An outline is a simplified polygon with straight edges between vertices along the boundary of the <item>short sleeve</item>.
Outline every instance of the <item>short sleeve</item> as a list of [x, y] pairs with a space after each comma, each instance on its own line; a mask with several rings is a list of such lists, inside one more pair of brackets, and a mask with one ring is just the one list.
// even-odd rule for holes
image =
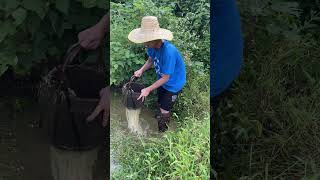
[[154, 53], [152, 49], [151, 48], [147, 48], [147, 55], [153, 59], [154, 57]]
[[168, 75], [172, 75], [174, 71], [176, 63], [176, 56], [175, 52], [171, 50], [171, 51], [166, 52], [164, 55], [163, 59], [163, 63], [161, 71], [162, 74]]

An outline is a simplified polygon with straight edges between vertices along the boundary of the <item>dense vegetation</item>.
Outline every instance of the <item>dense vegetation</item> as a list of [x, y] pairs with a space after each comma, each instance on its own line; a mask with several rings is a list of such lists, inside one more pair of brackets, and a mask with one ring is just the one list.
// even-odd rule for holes
[[319, 34], [320, 26], [320, 3], [312, 0], [307, 1], [293, 0], [288, 1], [276, 0], [267, 0], [259, 1], [245, 0], [238, 3], [242, 19], [242, 25], [245, 42], [245, 51], [244, 64], [241, 75], [237, 80], [231, 94], [221, 103], [217, 115], [215, 130], [220, 137], [215, 147], [216, 169], [219, 179], [319, 179], [320, 175], [320, 145], [319, 136], [320, 124], [319, 120], [320, 116], [320, 88]]
[[101, 17], [106, 13], [109, 7], [109, 3], [103, 0], [1, 0], [0, 5], [0, 77], [8, 68], [13, 68], [16, 74], [25, 76], [30, 74], [33, 69], [39, 66], [40, 63], [45, 64], [40, 71], [46, 72], [46, 67], [51, 64], [56, 64], [61, 61], [61, 56], [65, 53], [68, 47], [77, 42], [77, 35], [80, 31], [93, 25], [98, 22]]
[[[178, 122], [178, 129], [173, 132], [167, 132], [161, 138], [141, 139], [137, 141], [134, 137], [126, 136], [121, 143], [112, 144], [117, 151], [118, 157], [122, 168], [112, 175], [116, 179], [130, 178], [133, 179], [159, 179], [161, 178], [172, 179], [198, 178], [205, 179], [209, 178], [209, 96], [209, 66], [210, 60], [209, 35], [209, 1], [200, 0], [187, 2], [178, 0], [174, 1], [130, 0], [132, 1], [111, 1], [111, 47], [110, 52], [111, 59], [110, 63], [111, 85], [120, 85], [128, 80], [141, 65], [145, 63], [145, 48], [141, 45], [137, 45], [129, 41], [127, 37], [130, 31], [139, 27], [143, 16], [150, 15], [157, 16], [160, 22], [160, 26], [173, 31], [174, 38], [172, 42], [180, 51], [184, 58], [187, 68], [187, 84], [180, 96], [174, 110], [174, 121]], [[141, 82], [148, 86], [156, 80], [155, 73], [151, 70], [139, 78]], [[147, 98], [147, 104], [150, 109], [155, 103], [155, 95], [153, 94]]]

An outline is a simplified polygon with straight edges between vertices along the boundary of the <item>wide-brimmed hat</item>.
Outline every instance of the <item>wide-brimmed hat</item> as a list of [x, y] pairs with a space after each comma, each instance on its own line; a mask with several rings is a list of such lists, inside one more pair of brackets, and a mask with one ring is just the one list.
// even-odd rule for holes
[[128, 38], [129, 40], [135, 43], [142, 43], [154, 40], [160, 39], [171, 40], [173, 39], [173, 35], [172, 32], [166, 29], [160, 28], [159, 23], [157, 17], [153, 16], [146, 16], [142, 18], [141, 24], [141, 28], [138, 28], [133, 30], [129, 33]]

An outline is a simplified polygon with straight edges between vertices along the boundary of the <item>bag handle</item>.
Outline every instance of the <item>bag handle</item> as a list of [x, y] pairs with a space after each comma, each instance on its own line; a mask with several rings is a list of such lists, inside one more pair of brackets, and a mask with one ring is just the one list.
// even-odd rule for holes
[[71, 63], [78, 53], [80, 52], [81, 48], [80, 44], [78, 43], [76, 43], [74, 44], [68, 48], [67, 52], [64, 58], [64, 62], [62, 66], [62, 71], [63, 73], [67, 65]]

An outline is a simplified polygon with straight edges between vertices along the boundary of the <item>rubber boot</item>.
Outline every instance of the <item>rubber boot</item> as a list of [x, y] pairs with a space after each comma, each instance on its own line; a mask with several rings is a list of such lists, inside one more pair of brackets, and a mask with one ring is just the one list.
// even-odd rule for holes
[[168, 130], [168, 125], [170, 121], [170, 113], [161, 113], [160, 119], [158, 121], [158, 126], [159, 132], [164, 132]]

